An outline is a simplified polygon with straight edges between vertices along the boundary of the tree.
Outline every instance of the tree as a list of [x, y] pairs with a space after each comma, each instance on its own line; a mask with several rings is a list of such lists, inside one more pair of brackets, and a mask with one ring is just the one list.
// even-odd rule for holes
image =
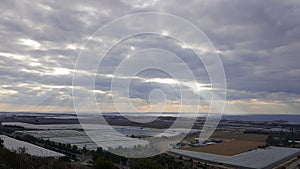
[[0, 147], [1, 149], [5, 146], [3, 144], [4, 142], [1, 138], [0, 141]]
[[131, 169], [163, 169], [166, 168], [160, 165], [154, 160], [147, 158], [143, 159], [139, 159], [131, 160]]
[[87, 153], [87, 149], [86, 146], [87, 148], [86, 144], [82, 149], [82, 151], [84, 154]]
[[96, 169], [116, 169], [116, 167], [113, 162], [105, 159], [101, 157], [97, 159], [95, 164], [94, 167]]
[[79, 148], [75, 145], [72, 146], [72, 151], [75, 153], [77, 153], [78, 149]]

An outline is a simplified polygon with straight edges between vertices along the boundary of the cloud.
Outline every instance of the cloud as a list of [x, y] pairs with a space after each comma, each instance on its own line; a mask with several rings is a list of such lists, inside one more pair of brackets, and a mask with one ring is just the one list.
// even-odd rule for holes
[[[202, 30], [212, 42], [221, 58], [225, 70], [228, 90], [228, 112], [232, 111], [238, 113], [234, 107], [240, 107], [239, 111], [247, 113], [263, 112], [271, 113], [275, 110], [269, 108], [275, 105], [280, 107], [276, 113], [295, 113], [299, 110], [300, 80], [300, 60], [298, 56], [300, 52], [300, 38], [299, 11], [300, 3], [296, 1], [261, 1], [257, 0], [251, 1], [191, 1], [187, 2], [180, 0], [175, 2], [170, 0], [149, 2], [139, 0], [135, 2], [129, 1], [65, 1], [60, 3], [40, 1], [33, 3], [29, 1], [7, 1], [0, 1], [0, 39], [0, 75], [1, 79], [0, 88], [1, 110], [8, 111], [14, 106], [19, 106], [18, 110], [32, 106], [42, 107], [46, 110], [72, 110], [72, 75], [76, 60], [84, 42], [98, 29], [109, 22], [121, 16], [138, 12], [157, 11], [173, 14], [184, 18], [190, 21]], [[116, 46], [103, 61], [99, 66], [98, 74], [95, 80], [95, 88], [89, 87], [85, 89], [87, 75], [92, 61], [87, 59], [82, 65], [82, 74], [76, 87], [83, 98], [87, 93], [96, 91], [98, 99], [106, 100], [107, 104], [111, 102], [111, 81], [114, 76], [100, 76], [104, 75], [113, 75], [116, 67], [124, 60], [136, 51], [148, 48], [157, 48], [167, 50], [178, 56], [194, 72], [198, 84], [210, 84], [210, 80], [206, 70], [200, 59], [191, 51], [182, 44], [174, 39], [164, 36], [148, 34], [129, 38]], [[171, 77], [161, 72], [148, 70], [139, 75], [140, 79], [135, 79], [131, 87], [131, 98], [139, 99], [142, 104], [146, 103], [149, 95], [153, 89], [161, 89], [165, 91], [170, 102], [175, 102], [179, 99], [178, 88], [171, 83], [164, 83]], [[182, 64], [175, 60], [164, 56], [158, 59], [146, 53], [147, 57], [137, 59], [131, 65], [146, 63], [164, 64], [170, 72], [177, 75], [177, 81], [191, 82], [191, 78], [186, 76], [186, 72], [179, 68]], [[96, 37], [89, 42], [95, 45], [101, 43], [112, 44], [117, 40], [108, 37]], [[181, 85], [182, 91], [189, 99], [196, 96], [191, 86]], [[139, 29], [128, 24], [121, 28], [114, 28], [114, 34], [120, 34], [123, 29]], [[107, 106], [106, 111], [113, 110], [113, 106]], [[174, 105], [167, 110], [177, 110]], [[123, 76], [130, 72], [123, 69]], [[205, 96], [210, 91], [203, 91]], [[185, 103], [193, 103], [192, 99]], [[152, 23], [145, 22], [145, 26]], [[88, 53], [92, 56], [96, 53]]]

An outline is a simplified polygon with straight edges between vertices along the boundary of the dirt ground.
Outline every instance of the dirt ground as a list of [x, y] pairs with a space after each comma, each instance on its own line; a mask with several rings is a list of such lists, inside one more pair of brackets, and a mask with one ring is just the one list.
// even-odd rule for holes
[[195, 147], [183, 148], [186, 150], [201, 152], [211, 153], [214, 154], [230, 156], [255, 149], [259, 146], [261, 146], [265, 145], [265, 142], [250, 141], [240, 140], [233, 140], [235, 141], [231, 141], [219, 143], [214, 145], [210, 145], [199, 147]]
[[[210, 145], [199, 147], [185, 147], [182, 149], [193, 151], [201, 152], [205, 152], [214, 154], [225, 155], [229, 156], [252, 150], [258, 148], [258, 146], [264, 146], [266, 143], [267, 135], [259, 134], [248, 134], [232, 132], [222, 131], [219, 130], [214, 132], [210, 139], [221, 139], [225, 142], [217, 143], [219, 144]], [[195, 142], [195, 138], [199, 136], [199, 132], [198, 134], [194, 134], [187, 137], [185, 140], [191, 142]]]

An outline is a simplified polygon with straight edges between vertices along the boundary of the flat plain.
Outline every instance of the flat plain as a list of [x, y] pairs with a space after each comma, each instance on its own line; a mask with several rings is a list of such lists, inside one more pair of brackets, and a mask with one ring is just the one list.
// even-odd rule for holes
[[265, 144], [265, 142], [248, 141], [242, 140], [232, 140], [234, 141], [229, 141], [216, 144], [212, 145], [203, 146], [199, 147], [194, 147], [182, 148], [185, 150], [200, 152], [204, 152], [213, 154], [230, 156], [238, 154], [252, 150], [257, 149], [258, 146], [264, 146]]
[[[183, 147], [182, 149], [191, 151], [202, 152], [210, 153], [219, 155], [223, 155], [230, 156], [245, 152], [256, 149], [260, 146], [264, 146], [266, 144], [266, 140], [268, 136], [263, 134], [248, 134], [232, 132], [219, 131], [215, 131], [211, 137], [210, 138], [211, 140], [215, 139], [219, 139], [223, 140], [223, 142], [215, 144], [197, 147]], [[191, 142], [195, 141], [195, 138], [200, 135], [194, 134], [184, 139]]]

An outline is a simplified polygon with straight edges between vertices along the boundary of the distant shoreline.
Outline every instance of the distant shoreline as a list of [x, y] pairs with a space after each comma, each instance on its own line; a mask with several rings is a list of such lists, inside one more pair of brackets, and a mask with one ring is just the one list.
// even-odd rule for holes
[[[286, 121], [290, 123], [295, 123], [300, 124], [300, 114], [248, 114], [224, 114], [222, 117], [223, 120], [228, 120], [249, 121]], [[38, 112], [0, 112], [0, 115], [7, 115], [28, 116], [41, 116], [57, 118], [63, 117], [66, 118], [77, 118], [77, 117], [76, 113], [68, 113]], [[177, 113], [175, 112], [168, 112], [161, 115], [167, 117], [169, 116], [172, 117], [176, 117]], [[112, 113], [103, 113], [104, 115], [109, 116], [121, 116], [123, 115], [115, 112], [110, 112]], [[146, 116], [158, 116], [161, 114], [159, 113], [152, 112], [147, 114], [143, 113], [144, 118]], [[137, 113], [122, 113], [128, 116], [141, 116], [141, 114]], [[97, 115], [97, 113], [84, 113], [85, 116], [90, 116]], [[198, 113], [199, 117], [206, 117], [204, 116], [208, 113]], [[186, 113], [186, 117], [192, 117], [191, 113]]]

